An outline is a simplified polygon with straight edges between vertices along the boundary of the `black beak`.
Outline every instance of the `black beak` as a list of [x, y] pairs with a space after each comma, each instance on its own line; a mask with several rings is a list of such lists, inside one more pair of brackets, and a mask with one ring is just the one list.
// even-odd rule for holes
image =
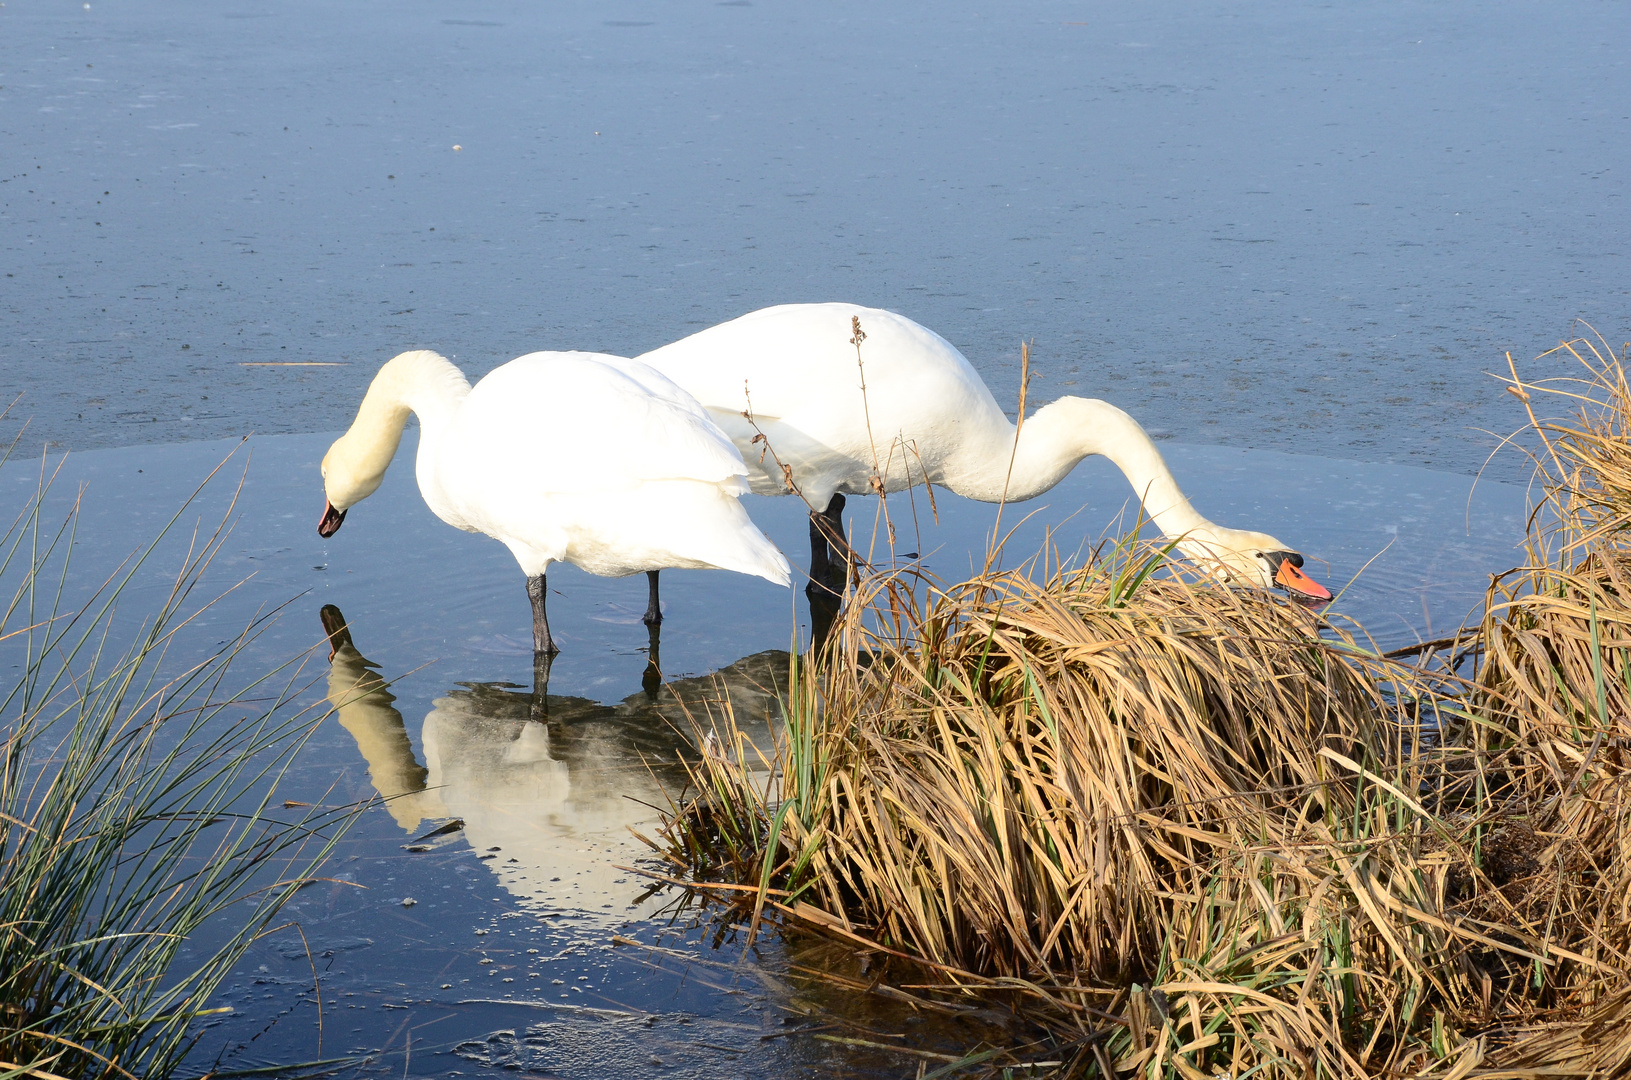
[[319, 536], [326, 539], [335, 534], [341, 526], [346, 516], [347, 510], [337, 510], [331, 502], [325, 501], [325, 510], [317, 528]]

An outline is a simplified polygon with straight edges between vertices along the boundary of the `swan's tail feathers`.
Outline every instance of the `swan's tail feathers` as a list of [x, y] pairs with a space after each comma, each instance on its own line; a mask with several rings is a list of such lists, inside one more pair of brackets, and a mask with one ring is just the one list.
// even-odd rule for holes
[[761, 543], [751, 545], [755, 559], [750, 563], [725, 568], [757, 576], [783, 587], [790, 587], [792, 578], [790, 565], [781, 551], [761, 532], [755, 526], [754, 531], [758, 533]]
[[790, 564], [774, 543], [755, 525], [729, 486], [694, 482], [671, 482], [647, 486], [661, 493], [652, 508], [668, 503], [661, 517], [669, 528], [675, 553], [689, 558], [695, 566], [710, 566], [760, 577], [782, 586], [790, 586], [792, 578]]

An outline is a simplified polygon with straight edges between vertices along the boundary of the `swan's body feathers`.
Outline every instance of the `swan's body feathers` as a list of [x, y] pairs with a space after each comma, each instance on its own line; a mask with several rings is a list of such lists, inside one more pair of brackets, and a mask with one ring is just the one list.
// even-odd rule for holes
[[[889, 311], [835, 303], [772, 307], [746, 315], [639, 357], [697, 397], [736, 444], [748, 464], [753, 490], [761, 494], [787, 493], [779, 461], [792, 466], [799, 489], [820, 508], [833, 493], [871, 494], [874, 466], [890, 492], [923, 482], [945, 483], [957, 464], [955, 449], [988, 426], [992, 413], [1004, 420], [980, 377], [957, 349], [928, 329]], [[859, 357], [851, 338], [856, 317], [865, 335]], [[761, 432], [765, 442], [751, 442]]]
[[456, 368], [434, 353], [409, 353], [389, 362], [378, 374], [354, 426], [331, 450], [324, 467], [331, 505], [342, 510], [378, 486], [378, 475], [360, 475], [354, 460], [374, 461], [381, 476], [394, 446], [408, 407], [420, 415], [422, 430], [416, 472], [425, 501], [439, 517], [458, 528], [485, 533], [505, 543], [529, 578], [543, 574], [553, 562], [570, 562], [598, 575], [618, 576], [670, 567], [730, 569], [789, 584], [789, 564], [739, 506], [748, 484], [740, 454], [695, 399], [657, 371], [629, 359], [590, 353], [532, 353], [505, 364], [462, 394]]
[[[801, 304], [767, 308], [711, 328], [637, 358], [663, 372], [705, 405], [746, 461], [754, 492], [787, 495], [784, 467], [813, 510], [823, 510], [834, 494], [870, 494], [880, 485], [892, 493], [926, 481], [982, 501], [1023, 501], [1051, 489], [1086, 455], [1104, 454], [1123, 471], [1157, 526], [1192, 556], [1242, 579], [1269, 586], [1285, 583], [1288, 549], [1264, 534], [1222, 529], [1198, 514], [1181, 491], [1153, 441], [1128, 414], [1106, 402], [1065, 396], [1035, 412], [1018, 431], [964, 356], [944, 338], [898, 314], [849, 304]], [[1311, 582], [1294, 586], [1312, 595], [1330, 595]], [[853, 340], [857, 320], [864, 339]]]

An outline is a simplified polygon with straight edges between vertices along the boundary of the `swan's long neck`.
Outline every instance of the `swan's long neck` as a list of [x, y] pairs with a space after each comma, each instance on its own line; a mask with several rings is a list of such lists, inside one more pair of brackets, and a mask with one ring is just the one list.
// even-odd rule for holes
[[[420, 482], [423, 490], [427, 464], [434, 461], [440, 439], [444, 436], [452, 417], [471, 389], [462, 372], [447, 360], [430, 350], [401, 353], [383, 366], [370, 385], [352, 425], [330, 451], [331, 460], [338, 453], [349, 466], [352, 482], [346, 503], [334, 502], [341, 509], [370, 494], [378, 487], [396, 451], [410, 412], [419, 418], [422, 430], [418, 458]], [[335, 481], [331, 468], [330, 483]]]
[[969, 478], [969, 491], [962, 485], [952, 485], [961, 494], [992, 501], [1002, 498], [1005, 479], [1008, 501], [1021, 501], [1042, 494], [1058, 483], [1082, 458], [1100, 454], [1113, 462], [1124, 474], [1150, 517], [1165, 536], [1176, 537], [1213, 524], [1196, 512], [1181, 491], [1153, 440], [1131, 416], [1105, 401], [1068, 397], [1052, 402], [1025, 420], [1014, 446], [1015, 427], [1005, 423], [1006, 439], [993, 440], [978, 476]]

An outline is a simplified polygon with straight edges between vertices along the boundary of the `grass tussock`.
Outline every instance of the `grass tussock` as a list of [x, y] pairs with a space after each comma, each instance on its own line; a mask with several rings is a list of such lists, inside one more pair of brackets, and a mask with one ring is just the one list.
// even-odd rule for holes
[[46, 483], [0, 535], [0, 652], [14, 673], [0, 690], [0, 1077], [162, 1078], [184, 1068], [207, 1023], [220, 1012], [210, 998], [256, 937], [279, 922], [280, 912], [327, 854], [349, 813], [273, 805], [273, 791], [315, 721], [287, 707], [296, 687], [287, 669], [233, 687], [228, 668], [257, 635], [257, 624], [202, 658], [177, 659], [183, 629], [205, 607], [189, 599], [225, 534], [197, 536], [169, 593], [138, 623], [115, 619], [115, 607], [155, 548], [138, 552], [79, 607], [63, 606], [73, 517], [53, 529], [41, 517]]
[[[912, 978], [952, 993], [1006, 996], [1045, 1028], [1061, 1073], [1088, 1076], [1588, 1076], [1631, 1069], [1631, 803], [1625, 787], [1631, 760], [1631, 398], [1620, 356], [1580, 341], [1566, 347], [1586, 368], [1576, 384], [1514, 387], [1529, 408], [1544, 501], [1533, 520], [1529, 565], [1496, 579], [1481, 625], [1409, 663], [1380, 656], [1368, 641], [1275, 596], [1201, 583], [1149, 546], [1114, 544], [1074, 569], [1041, 563], [947, 587], [902, 574], [869, 576], [855, 589], [828, 649], [792, 670], [785, 738], [764, 761], [725, 725], [693, 770], [694, 792], [667, 825], [668, 858], [696, 882], [729, 882], [752, 923], [765, 914], [920, 964]], [[1544, 420], [1533, 411], [1546, 392], [1573, 394], [1569, 419]]]

